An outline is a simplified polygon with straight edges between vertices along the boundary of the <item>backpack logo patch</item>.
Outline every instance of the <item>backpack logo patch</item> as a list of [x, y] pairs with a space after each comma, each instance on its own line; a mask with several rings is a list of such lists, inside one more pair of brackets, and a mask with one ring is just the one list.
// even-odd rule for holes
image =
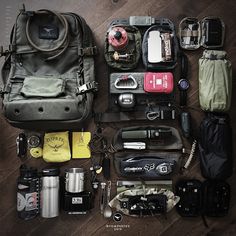
[[59, 30], [57, 26], [53, 25], [41, 25], [43, 26], [39, 26], [39, 38], [42, 39], [58, 39], [59, 35]]

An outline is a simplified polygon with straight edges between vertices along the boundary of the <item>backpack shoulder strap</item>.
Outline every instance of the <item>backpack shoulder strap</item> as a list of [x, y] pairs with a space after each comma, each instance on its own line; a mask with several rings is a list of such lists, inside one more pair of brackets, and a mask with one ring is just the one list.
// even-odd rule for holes
[[83, 35], [82, 42], [82, 48], [79, 49], [79, 55], [82, 56], [93, 56], [97, 54], [97, 48], [94, 44], [94, 40], [93, 39], [91, 30], [88, 26], [84, 19], [80, 16], [78, 15], [73, 13], [77, 18], [80, 23], [82, 30]]
[[77, 88], [77, 92], [76, 94], [78, 95], [89, 92], [97, 91], [97, 84], [95, 81], [94, 62], [93, 55], [94, 57], [97, 53], [97, 48], [94, 44], [94, 42], [91, 30], [85, 21], [82, 17], [76, 14], [72, 13], [77, 19], [79, 22], [81, 27], [82, 33], [82, 47], [78, 49], [78, 55], [82, 57], [83, 62], [83, 66], [81, 73], [83, 72], [84, 76], [84, 84], [81, 84], [81, 86]]

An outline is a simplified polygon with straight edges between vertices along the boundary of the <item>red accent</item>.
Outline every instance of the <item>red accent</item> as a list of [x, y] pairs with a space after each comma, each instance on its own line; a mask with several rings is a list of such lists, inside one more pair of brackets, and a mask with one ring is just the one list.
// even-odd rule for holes
[[173, 75], [171, 72], [155, 73], [149, 72], [144, 74], [144, 89], [146, 92], [153, 93], [163, 93], [168, 94], [172, 92], [173, 90], [174, 84], [173, 79]]
[[[118, 51], [123, 49], [127, 46], [128, 42], [128, 35], [125, 29], [121, 27], [113, 27], [110, 31], [108, 35], [108, 39], [109, 43], [114, 49]], [[119, 40], [114, 37], [114, 36], [117, 31], [119, 31], [121, 34], [121, 38]]]

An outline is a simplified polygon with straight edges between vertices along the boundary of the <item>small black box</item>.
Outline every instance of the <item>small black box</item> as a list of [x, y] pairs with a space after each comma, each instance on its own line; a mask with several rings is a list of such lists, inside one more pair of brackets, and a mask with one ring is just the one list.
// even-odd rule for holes
[[91, 192], [72, 193], [65, 191], [64, 194], [64, 202], [63, 206], [64, 210], [68, 212], [68, 214], [86, 214], [88, 210], [92, 209], [93, 207], [93, 196]]

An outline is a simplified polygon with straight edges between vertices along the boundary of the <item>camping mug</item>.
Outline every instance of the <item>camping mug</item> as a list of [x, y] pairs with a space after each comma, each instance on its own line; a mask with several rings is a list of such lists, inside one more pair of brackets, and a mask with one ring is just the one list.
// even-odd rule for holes
[[84, 172], [83, 168], [71, 168], [65, 171], [65, 188], [67, 192], [74, 193], [79, 193], [84, 191]]

